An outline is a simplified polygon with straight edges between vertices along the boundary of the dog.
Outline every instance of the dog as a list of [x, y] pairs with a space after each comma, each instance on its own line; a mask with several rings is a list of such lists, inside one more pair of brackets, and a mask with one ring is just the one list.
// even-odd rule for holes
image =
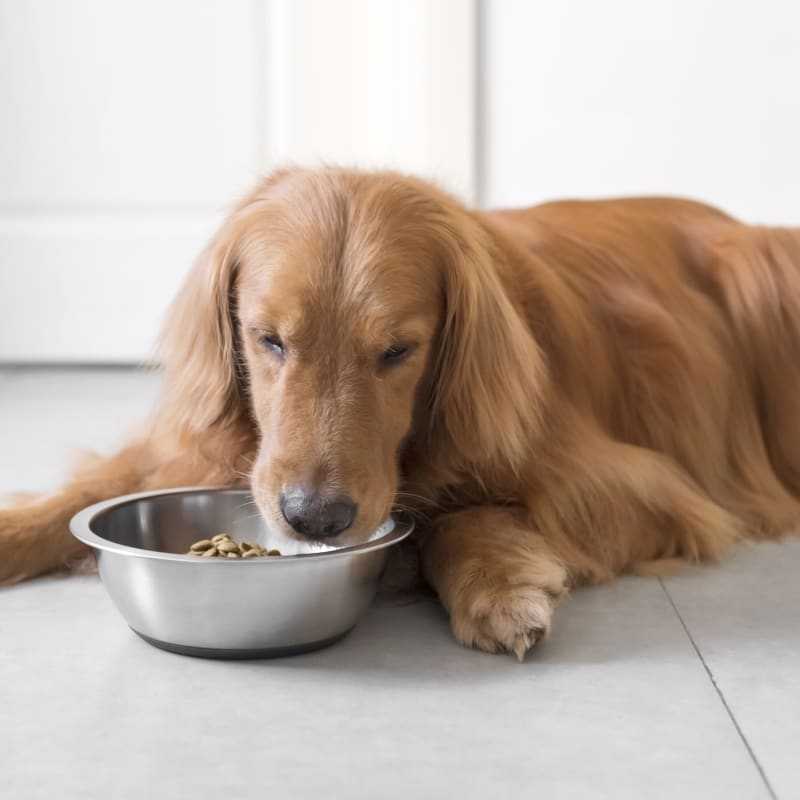
[[777, 538], [800, 523], [800, 229], [751, 227], [696, 201], [661, 198], [553, 202], [522, 210], [474, 211], [425, 181], [393, 173], [294, 168], [274, 172], [235, 208], [200, 256], [168, 314], [161, 357], [165, 375], [163, 399], [142, 433], [115, 455], [85, 464], [61, 491], [0, 512], [0, 581], [7, 583], [45, 573], [84, 554], [67, 529], [69, 516], [91, 503], [124, 493], [196, 484], [224, 487], [249, 482], [258, 508], [270, 526], [298, 539], [352, 545], [362, 542], [395, 510], [416, 516], [421, 571], [446, 608], [456, 640], [485, 651], [523, 654], [549, 631], [555, 606], [570, 588], [633, 571], [652, 573], [681, 561], [718, 560], [737, 540]]

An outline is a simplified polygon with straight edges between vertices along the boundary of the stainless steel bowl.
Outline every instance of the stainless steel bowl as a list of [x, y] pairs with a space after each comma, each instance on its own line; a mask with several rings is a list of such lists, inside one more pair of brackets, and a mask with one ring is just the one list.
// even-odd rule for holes
[[73, 536], [94, 548], [101, 577], [111, 598], [134, 632], [155, 646], [181, 654], [223, 658], [251, 658], [290, 655], [330, 645], [349, 632], [366, 611], [374, 597], [390, 546], [399, 542], [411, 532], [411, 525], [395, 521], [383, 526], [367, 543], [350, 547], [328, 549], [278, 557], [230, 560], [185, 555], [193, 542], [227, 531], [236, 541], [245, 540], [275, 547], [276, 543], [256, 510], [248, 490], [190, 488], [128, 495], [93, 505], [78, 513], [69, 523]]

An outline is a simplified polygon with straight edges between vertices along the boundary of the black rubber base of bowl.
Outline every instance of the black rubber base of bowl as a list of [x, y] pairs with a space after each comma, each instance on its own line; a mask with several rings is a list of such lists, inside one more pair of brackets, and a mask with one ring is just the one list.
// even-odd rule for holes
[[150, 644], [160, 649], [181, 655], [201, 658], [234, 660], [274, 658], [297, 655], [330, 646], [344, 638], [352, 628], [338, 635], [325, 639], [299, 645], [257, 649], [225, 649], [188, 646], [170, 643], [155, 639], [131, 628], [137, 635]]

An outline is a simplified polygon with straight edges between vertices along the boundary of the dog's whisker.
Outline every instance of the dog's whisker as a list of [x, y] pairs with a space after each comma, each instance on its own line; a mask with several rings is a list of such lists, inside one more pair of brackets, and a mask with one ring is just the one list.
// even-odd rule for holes
[[432, 510], [444, 510], [445, 506], [441, 503], [428, 497], [410, 492], [401, 491], [396, 494], [396, 498], [404, 500], [418, 500], [423, 508], [428, 508]]
[[419, 509], [413, 508], [397, 502], [392, 505], [391, 513], [401, 513], [410, 515], [421, 519], [426, 522], [429, 522], [432, 518], [432, 516]]
[[256, 514], [251, 514], [240, 517], [238, 519], [245, 522], [252, 520], [264, 520], [263, 516], [259, 513], [254, 513]]
[[250, 507], [256, 507], [256, 514], [247, 515], [240, 518], [247, 520], [260, 517], [261, 515], [260, 511], [256, 503], [252, 500], [248, 500], [239, 505], [236, 509], [236, 513], [237, 517], [241, 511], [248, 509]]

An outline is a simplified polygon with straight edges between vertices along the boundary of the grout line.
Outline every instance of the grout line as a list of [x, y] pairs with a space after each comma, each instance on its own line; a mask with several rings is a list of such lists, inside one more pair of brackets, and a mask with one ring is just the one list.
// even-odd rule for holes
[[255, 107], [256, 145], [255, 149], [256, 169], [259, 174], [264, 173], [269, 169], [268, 154], [270, 143], [267, 134], [269, 122], [267, 118], [267, 111], [268, 107], [267, 92], [268, 77], [267, 36], [270, 23], [267, 5], [269, 0], [255, 0], [254, 7], [255, 66], [256, 73], [254, 102]]
[[484, 0], [474, 0], [473, 12], [474, 18], [474, 67], [473, 74], [474, 94], [473, 125], [474, 131], [473, 156], [475, 175], [473, 204], [480, 209], [486, 208], [486, 161], [488, 152], [485, 119], [487, 91], [485, 71], [486, 65], [486, 35], [485, 31], [487, 15]]
[[102, 205], [91, 204], [15, 205], [0, 204], [0, 220], [6, 221], [31, 220], [39, 222], [49, 218], [58, 219], [67, 218], [71, 221], [78, 217], [91, 217], [93, 221], [99, 218], [104, 220], [125, 219], [133, 217], [146, 220], [153, 219], [160, 220], [164, 218], [194, 219], [199, 215], [203, 217], [217, 216], [226, 212], [230, 205], [223, 202], [216, 204], [206, 203], [194, 205], [186, 203], [167, 205], [132, 203], [110, 203]]
[[142, 361], [138, 362], [130, 361], [82, 361], [78, 360], [54, 361], [43, 360], [45, 361], [0, 361], [0, 372], [10, 374], [28, 374], [43, 371], [54, 372], [60, 372], [76, 370], [85, 371], [127, 371], [154, 372], [158, 371], [158, 364], [154, 362]]
[[772, 800], [779, 800], [779, 799], [766, 775], [764, 770], [742, 730], [715, 679], [696, 642], [678, 609], [662, 578], [658, 578], [659, 583], [703, 666], [722, 704], [759, 773], [766, 788]]
[[296, 110], [293, 96], [294, 68], [294, 49], [296, 44], [295, 11], [290, 0], [261, 0], [263, 7], [261, 14], [263, 24], [261, 41], [263, 49], [262, 56], [262, 82], [263, 158], [262, 171], [291, 162], [292, 154], [290, 144], [295, 125], [294, 115]]

